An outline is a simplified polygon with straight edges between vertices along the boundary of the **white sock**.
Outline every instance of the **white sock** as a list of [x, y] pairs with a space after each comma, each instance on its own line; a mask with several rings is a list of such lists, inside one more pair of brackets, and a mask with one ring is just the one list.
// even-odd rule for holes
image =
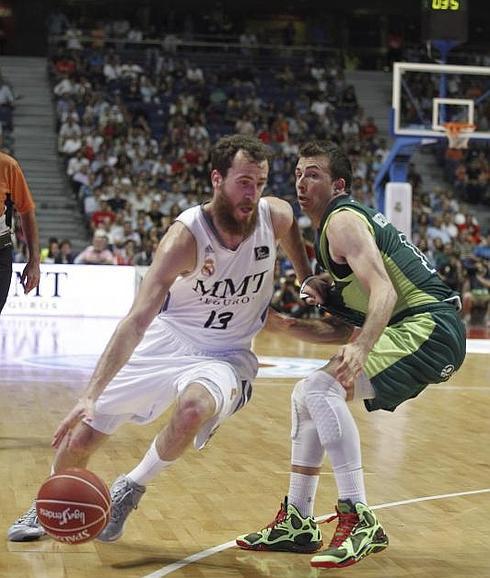
[[131, 480], [140, 485], [146, 486], [148, 483], [162, 471], [175, 462], [173, 461], [165, 461], [160, 459], [156, 447], [156, 437], [147, 452], [138, 465], [130, 472], [127, 475]]
[[335, 478], [337, 486], [339, 499], [343, 500], [350, 499], [352, 503], [360, 502], [367, 504], [366, 494], [364, 482], [363, 470], [362, 467], [357, 469], [348, 471], [336, 472], [334, 471]]
[[290, 483], [288, 495], [288, 502], [296, 507], [302, 516], [313, 516], [313, 512], [315, 497], [319, 481], [319, 475], [306, 475], [294, 472], [291, 472], [290, 477]]

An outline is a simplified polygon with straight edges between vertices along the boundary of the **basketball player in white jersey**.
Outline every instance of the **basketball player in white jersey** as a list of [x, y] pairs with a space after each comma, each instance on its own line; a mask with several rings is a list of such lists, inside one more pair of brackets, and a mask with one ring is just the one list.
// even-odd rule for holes
[[[99, 361], [85, 392], [55, 432], [52, 444], [57, 450], [53, 467], [54, 472], [70, 467], [85, 467], [91, 454], [122, 424], [128, 422], [147, 423], [156, 419], [176, 400], [176, 405], [168, 423], [156, 437], [141, 462], [131, 472], [118, 478], [111, 488], [113, 506], [110, 522], [98, 538], [105, 542], [120, 538], [127, 515], [136, 507], [150, 480], [173, 463], [193, 441], [197, 449], [202, 448], [213, 431], [227, 418], [247, 403], [258, 367], [257, 359], [251, 350], [251, 339], [264, 327], [272, 294], [276, 246], [279, 241], [292, 262], [300, 281], [312, 273], [290, 204], [277, 198], [260, 198], [267, 183], [270, 150], [255, 138], [235, 135], [222, 138], [214, 147], [211, 157], [212, 202], [185, 210], [164, 236], [128, 315], [120, 322]], [[275, 313], [272, 326], [300, 338], [328, 341], [345, 341], [350, 334], [345, 325], [316, 324], [298, 320], [291, 324]], [[31, 509], [9, 528], [8, 538], [13, 541], [35, 540], [45, 533], [37, 521], [35, 509]]]

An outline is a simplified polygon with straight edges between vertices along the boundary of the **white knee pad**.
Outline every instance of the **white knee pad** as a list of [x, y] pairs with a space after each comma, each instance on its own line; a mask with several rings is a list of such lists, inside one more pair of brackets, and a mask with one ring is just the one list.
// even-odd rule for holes
[[330, 375], [321, 371], [317, 371], [303, 380], [297, 392], [298, 402], [305, 410], [310, 417], [310, 422], [316, 427], [317, 441], [328, 455], [330, 462], [335, 473], [356, 470], [362, 467], [361, 462], [361, 454], [359, 434], [355, 421], [348, 407], [346, 400], [346, 390]]
[[303, 381], [302, 389], [304, 397], [304, 403], [316, 427], [320, 441], [324, 447], [339, 441], [342, 437], [343, 432], [342, 421], [341, 417], [344, 410], [349, 411], [346, 405], [346, 391], [338, 382], [334, 377], [322, 371], [315, 371]]
[[291, 464], [306, 467], [320, 467], [323, 462], [325, 453], [318, 436], [317, 430], [304, 402], [304, 397], [303, 386], [304, 380], [300, 380], [294, 387], [291, 398], [291, 410], [292, 414], [291, 418], [292, 426], [291, 437], [292, 441], [291, 456]]

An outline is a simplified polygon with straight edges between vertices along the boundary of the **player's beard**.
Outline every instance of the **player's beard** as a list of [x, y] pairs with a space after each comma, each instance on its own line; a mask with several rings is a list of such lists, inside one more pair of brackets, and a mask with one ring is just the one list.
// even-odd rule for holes
[[[258, 206], [251, 203], [241, 203], [235, 206], [231, 203], [222, 184], [220, 192], [216, 197], [213, 202], [215, 218], [219, 227], [223, 229], [227, 233], [233, 235], [240, 235], [247, 238], [254, 230], [257, 222]], [[253, 207], [253, 210], [249, 213], [248, 218], [238, 221], [233, 214], [235, 209], [241, 206]]]

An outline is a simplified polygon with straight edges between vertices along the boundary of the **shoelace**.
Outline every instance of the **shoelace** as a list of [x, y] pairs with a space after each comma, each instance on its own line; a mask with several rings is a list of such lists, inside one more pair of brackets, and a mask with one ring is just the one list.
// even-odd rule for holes
[[326, 519], [323, 523], [329, 523], [338, 518], [337, 526], [328, 548], [337, 548], [347, 539], [352, 530], [359, 521], [358, 513], [340, 513], [336, 506], [336, 514]]
[[38, 525], [38, 518], [36, 509], [34, 505], [27, 511], [27, 512], [20, 517], [18, 519], [16, 523], [19, 524], [24, 524], [30, 526], [34, 526]]
[[286, 519], [287, 515], [287, 502], [285, 499], [285, 503], [281, 503], [281, 506], [274, 519], [274, 520], [267, 525], [266, 528], [272, 528]]
[[[119, 517], [123, 510], [121, 505], [126, 497], [134, 492], [133, 488], [131, 488], [126, 482], [122, 482], [119, 486], [115, 488], [112, 497], [112, 508], [111, 519], [113, 520]], [[133, 504], [130, 505], [134, 508]]]

